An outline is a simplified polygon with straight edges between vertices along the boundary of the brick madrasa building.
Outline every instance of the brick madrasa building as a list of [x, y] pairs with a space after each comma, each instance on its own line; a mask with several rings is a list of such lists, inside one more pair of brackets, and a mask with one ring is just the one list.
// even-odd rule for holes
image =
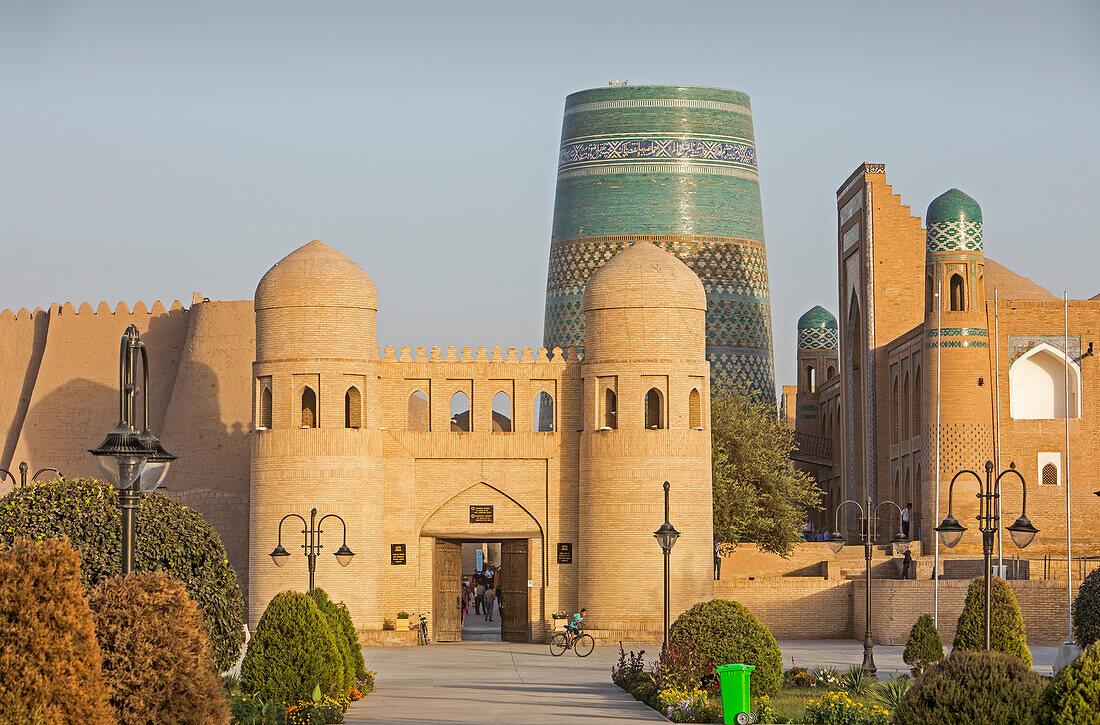
[[[948, 483], [959, 470], [972, 469], [984, 476], [985, 461], [1016, 466], [1027, 484], [1027, 516], [1041, 532], [1022, 553], [1005, 536], [1004, 557], [1061, 557], [1060, 572], [1065, 577], [1067, 472], [1069, 477], [1074, 557], [1100, 554], [1100, 504], [1095, 441], [1100, 437], [1100, 376], [1093, 343], [1100, 339], [1100, 297], [1067, 302], [986, 257], [982, 213], [978, 202], [954, 188], [929, 203], [923, 226], [887, 183], [883, 164], [862, 164], [837, 191], [839, 320], [820, 306], [809, 311], [797, 322], [799, 384], [783, 388], [787, 416], [804, 441], [798, 463], [817, 478], [826, 494], [826, 509], [813, 519], [817, 529], [833, 531], [836, 506], [845, 499], [913, 502], [912, 538], [920, 540], [925, 557], [931, 553], [935, 528], [937, 440], [939, 444], [940, 519], [948, 513]], [[958, 548], [941, 552], [972, 555], [982, 550], [974, 518], [977, 513], [976, 486], [969, 477], [956, 485], [954, 516], [969, 529]], [[1008, 526], [1021, 514], [1021, 488], [1014, 476], [1003, 479], [1003, 525]], [[897, 510], [883, 507], [879, 531], [897, 532]], [[841, 531], [857, 529], [849, 506], [841, 519]]]

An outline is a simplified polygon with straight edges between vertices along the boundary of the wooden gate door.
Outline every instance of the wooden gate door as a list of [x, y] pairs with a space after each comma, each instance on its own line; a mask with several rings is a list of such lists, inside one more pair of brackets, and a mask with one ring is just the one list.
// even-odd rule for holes
[[528, 562], [528, 540], [524, 539], [502, 540], [501, 547], [502, 580], [501, 641], [522, 642], [529, 642], [529, 624], [528, 581], [529, 577]]
[[434, 589], [432, 618], [435, 641], [453, 642], [461, 640], [460, 604], [461, 584], [461, 543], [439, 539], [435, 539], [433, 562], [433, 585]]

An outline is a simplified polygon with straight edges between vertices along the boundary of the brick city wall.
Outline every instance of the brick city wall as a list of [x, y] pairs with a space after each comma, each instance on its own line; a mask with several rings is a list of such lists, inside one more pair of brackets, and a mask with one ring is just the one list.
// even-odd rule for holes
[[737, 601], [745, 606], [766, 625], [776, 639], [846, 639], [852, 637], [852, 582], [839, 582], [820, 579], [780, 578], [756, 580], [724, 580], [715, 584], [715, 597]]

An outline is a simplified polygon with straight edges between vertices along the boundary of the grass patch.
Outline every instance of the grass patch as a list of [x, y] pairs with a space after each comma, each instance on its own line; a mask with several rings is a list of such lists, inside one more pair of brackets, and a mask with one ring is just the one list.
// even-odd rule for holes
[[[818, 699], [826, 690], [820, 687], [808, 687], [784, 686], [777, 694], [770, 699], [769, 704], [775, 712], [778, 722], [801, 723], [806, 709], [806, 702], [811, 699]], [[877, 704], [870, 696], [860, 697], [853, 696], [851, 700], [867, 705]]]

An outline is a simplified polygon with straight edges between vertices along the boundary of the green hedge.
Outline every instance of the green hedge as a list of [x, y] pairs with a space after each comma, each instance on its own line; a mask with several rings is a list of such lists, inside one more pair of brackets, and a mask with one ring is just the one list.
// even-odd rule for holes
[[[183, 582], [188, 594], [199, 606], [208, 629], [216, 667], [222, 672], [231, 668], [238, 658], [243, 638], [243, 598], [219, 535], [213, 527], [196, 512], [161, 494], [143, 495], [137, 523], [136, 569], [140, 571], [162, 571]], [[23, 536], [39, 540], [67, 536], [81, 555], [82, 582], [87, 590], [120, 573], [121, 523], [117, 492], [110, 484], [92, 479], [71, 479], [35, 484], [12, 491], [0, 500], [0, 539], [9, 544], [16, 538]]]
[[337, 605], [342, 633], [346, 640], [351, 651], [355, 679], [363, 678], [366, 673], [365, 663], [355, 626], [345, 603], [341, 602]]
[[343, 659], [327, 621], [311, 597], [299, 592], [285, 591], [275, 596], [268, 605], [257, 626], [255, 635], [250, 642], [241, 669], [241, 685], [245, 692], [290, 703], [311, 699], [313, 688], [318, 686], [323, 694], [340, 695], [343, 685]]
[[[1033, 661], [1027, 645], [1022, 617], [1015, 595], [1006, 580], [994, 576], [991, 580], [991, 649], [1021, 658], [1029, 668]], [[984, 578], [980, 577], [973, 580], [969, 586], [963, 611], [959, 617], [953, 645], [953, 651], [983, 651], [985, 646]]]
[[1094, 642], [1086, 648], [1076, 660], [1061, 670], [1043, 692], [1037, 714], [1038, 725], [1095, 725], [1100, 722], [1100, 642]]
[[338, 606], [331, 600], [323, 589], [315, 588], [307, 593], [319, 608], [333, 634], [337, 649], [340, 653], [342, 665], [342, 687], [345, 691], [355, 684], [355, 679], [358, 674], [348, 638], [345, 635]]
[[778, 692], [782, 683], [782, 656], [772, 633], [745, 607], [737, 602], [721, 599], [715, 599], [708, 602], [699, 603], [679, 616], [670, 628], [669, 641], [690, 641], [694, 652], [699, 656], [713, 660], [714, 666], [737, 663], [751, 665], [756, 668], [750, 675], [751, 697], [772, 696]]
[[930, 667], [904, 695], [894, 715], [896, 725], [1017, 725], [1031, 722], [1042, 690], [1042, 679], [1017, 657], [999, 652], [980, 652], [956, 651], [943, 661]]

